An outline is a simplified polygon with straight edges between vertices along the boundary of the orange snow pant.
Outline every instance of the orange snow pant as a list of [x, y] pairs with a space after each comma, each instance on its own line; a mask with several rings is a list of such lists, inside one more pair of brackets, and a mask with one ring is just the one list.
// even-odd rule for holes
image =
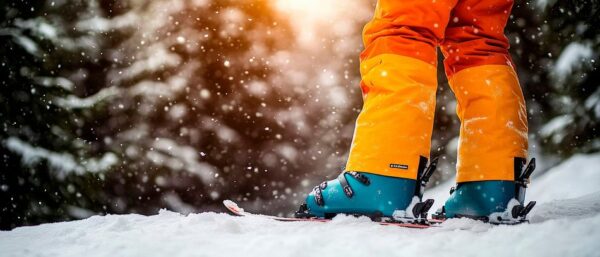
[[355, 133], [346, 167], [348, 171], [359, 171], [388, 176], [415, 179], [421, 157], [429, 158], [431, 137], [435, 113], [437, 78], [437, 47], [440, 46], [445, 59], [444, 64], [449, 83], [457, 99], [457, 113], [461, 123], [457, 165], [457, 181], [514, 180], [515, 157], [527, 158], [527, 116], [524, 98], [508, 51], [509, 43], [503, 32], [514, 0], [378, 0], [374, 18], [364, 27], [363, 36], [365, 49], [361, 55], [361, 86], [364, 104], [356, 123]]

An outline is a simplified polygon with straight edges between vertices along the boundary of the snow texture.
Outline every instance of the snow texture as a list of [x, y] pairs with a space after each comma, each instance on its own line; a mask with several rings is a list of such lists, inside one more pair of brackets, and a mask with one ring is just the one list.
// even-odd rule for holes
[[108, 98], [115, 96], [121, 91], [115, 87], [109, 87], [101, 90], [95, 94], [91, 96], [84, 98], [80, 98], [74, 95], [70, 95], [65, 98], [56, 98], [56, 104], [64, 108], [71, 109], [80, 109], [92, 107], [100, 102], [104, 101]]
[[543, 10], [544, 9], [548, 7], [548, 6], [552, 6], [556, 1], [557, 0], [537, 0], [536, 3], [537, 7]]
[[561, 115], [563, 116], [558, 116], [554, 118], [544, 125], [540, 130], [539, 134], [544, 137], [548, 137], [552, 135], [552, 140], [556, 143], [561, 142], [565, 135], [565, 128], [570, 125], [574, 121], [574, 117], [571, 115]]
[[199, 177], [204, 183], [212, 183], [218, 170], [213, 166], [207, 163], [198, 161], [198, 154], [196, 150], [188, 146], [181, 146], [174, 141], [166, 138], [157, 138], [153, 144], [153, 149], [146, 154], [149, 160], [159, 165], [161, 164], [167, 166], [172, 170], [179, 171], [184, 170]]
[[[600, 239], [600, 174], [600, 153], [590, 155], [577, 155], [536, 178], [528, 195], [528, 199], [537, 199], [539, 203], [530, 217], [532, 223], [513, 226], [496, 226], [466, 219], [448, 220], [440, 227], [423, 230], [376, 225], [366, 218], [338, 217], [329, 223], [291, 222], [280, 222], [254, 217], [234, 217], [221, 213], [205, 213], [184, 215], [164, 210], [155, 216], [129, 215], [94, 216], [84, 220], [18, 228], [11, 231], [0, 232], [0, 256], [173, 256], [562, 256], [599, 256], [597, 246]], [[441, 202], [447, 195], [447, 182], [429, 193]]]
[[565, 78], [581, 65], [585, 60], [591, 58], [593, 54], [593, 50], [589, 44], [584, 44], [577, 42], [573, 42], [566, 46], [560, 55], [554, 67], [555, 75], [560, 81]]
[[89, 172], [102, 172], [108, 169], [117, 163], [117, 156], [110, 152], [103, 155], [100, 159], [92, 158], [85, 161], [77, 161], [73, 155], [65, 152], [53, 152], [47, 149], [30, 145], [30, 144], [15, 137], [11, 137], [1, 142], [10, 150], [21, 155], [23, 164], [30, 165], [44, 159], [56, 174], [58, 178], [65, 178], [69, 173], [82, 174]]

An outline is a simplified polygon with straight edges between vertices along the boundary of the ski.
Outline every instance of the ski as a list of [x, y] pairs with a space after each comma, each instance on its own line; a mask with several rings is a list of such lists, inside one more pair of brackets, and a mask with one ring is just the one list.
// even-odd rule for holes
[[[251, 217], [256, 217], [279, 221], [288, 222], [319, 222], [323, 223], [331, 221], [331, 219], [319, 218], [295, 218], [281, 217], [261, 214], [257, 214], [246, 212], [243, 208], [239, 207], [236, 203], [230, 200], [226, 200], [222, 202], [226, 208], [234, 215], [238, 216]], [[428, 220], [427, 223], [407, 223], [392, 221], [373, 221], [381, 225], [403, 227], [410, 228], [422, 229], [439, 226], [437, 225], [443, 221], [439, 220]]]

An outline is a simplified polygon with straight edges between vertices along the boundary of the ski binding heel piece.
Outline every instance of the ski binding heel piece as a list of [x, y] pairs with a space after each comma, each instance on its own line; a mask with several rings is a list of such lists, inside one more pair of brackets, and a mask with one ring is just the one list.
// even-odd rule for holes
[[527, 223], [526, 215], [532, 210], [536, 203], [535, 201], [530, 202], [525, 206], [521, 205], [518, 200], [513, 198], [509, 202], [505, 211], [503, 212], [497, 212], [490, 214], [489, 219], [489, 223], [494, 224], [505, 224], [510, 225], [522, 223]]
[[414, 196], [409, 206], [404, 210], [397, 210], [393, 212], [392, 217], [394, 221], [405, 223], [419, 223], [424, 224], [428, 223], [427, 217], [429, 209], [433, 206], [434, 200], [432, 199], [428, 199], [422, 203], [417, 196]]

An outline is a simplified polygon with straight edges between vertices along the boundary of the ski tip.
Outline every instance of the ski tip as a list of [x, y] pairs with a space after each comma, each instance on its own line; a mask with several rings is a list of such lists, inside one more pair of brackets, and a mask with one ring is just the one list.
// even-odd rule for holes
[[223, 203], [226, 208], [235, 213], [239, 213], [243, 212], [243, 209], [242, 209], [234, 202], [230, 200], [224, 200]]

